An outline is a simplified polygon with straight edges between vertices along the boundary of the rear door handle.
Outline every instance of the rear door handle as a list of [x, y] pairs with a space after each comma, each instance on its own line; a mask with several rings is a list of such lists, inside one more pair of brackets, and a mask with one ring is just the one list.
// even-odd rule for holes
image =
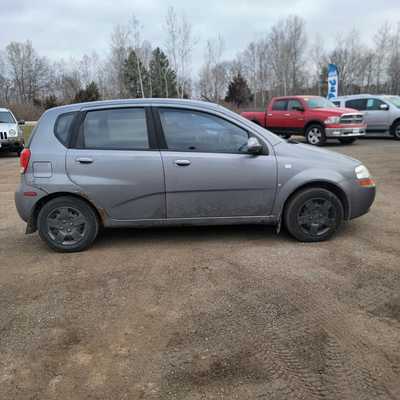
[[191, 163], [191, 161], [189, 160], [175, 160], [175, 164], [178, 166], [189, 166]]
[[93, 163], [93, 159], [88, 157], [81, 157], [76, 159], [76, 162], [83, 164], [89, 164]]

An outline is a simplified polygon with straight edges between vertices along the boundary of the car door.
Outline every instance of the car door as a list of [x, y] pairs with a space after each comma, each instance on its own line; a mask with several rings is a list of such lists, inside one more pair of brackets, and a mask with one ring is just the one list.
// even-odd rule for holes
[[[303, 130], [304, 124], [304, 108], [300, 101], [296, 99], [290, 99], [288, 102], [287, 111], [286, 126], [290, 131], [295, 133], [299, 133]], [[299, 110], [303, 109], [303, 111]]]
[[66, 158], [67, 172], [70, 178], [80, 189], [83, 195], [87, 197], [108, 214], [110, 218], [117, 220], [161, 219], [166, 217], [165, 206], [164, 176], [160, 152], [156, 147], [153, 133], [148, 127], [153, 125], [150, 118], [151, 112], [143, 108], [136, 107], [132, 108], [115, 108], [87, 110], [83, 115], [76, 144], [73, 148], [68, 149]]
[[390, 106], [382, 100], [375, 98], [367, 98], [366, 110], [364, 113], [364, 117], [366, 124], [367, 122], [368, 129], [380, 131], [389, 129], [390, 123], [389, 124], [390, 116]]
[[250, 134], [247, 130], [222, 116], [189, 109], [180, 109], [163, 107], [158, 109], [161, 130], [167, 148], [161, 152], [165, 175], [167, 218], [173, 219], [188, 218], [249, 217], [269, 215], [272, 209], [276, 188], [276, 158], [265, 142], [265, 153], [257, 156], [246, 153], [246, 144]]
[[288, 111], [287, 113], [288, 99], [274, 99], [271, 107], [267, 113], [267, 128], [275, 132], [279, 133], [285, 131], [287, 127]]

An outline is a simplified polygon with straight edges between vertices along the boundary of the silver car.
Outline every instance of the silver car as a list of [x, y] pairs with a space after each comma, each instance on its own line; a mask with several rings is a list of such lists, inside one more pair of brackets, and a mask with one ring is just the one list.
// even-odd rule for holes
[[186, 100], [141, 99], [109, 101], [70, 105], [51, 109], [44, 113], [34, 130], [28, 145], [21, 155], [21, 181], [15, 196], [17, 209], [22, 219], [27, 222], [27, 234], [38, 230], [42, 239], [54, 250], [68, 252], [83, 250], [94, 241], [101, 227], [125, 227], [246, 223], [284, 225], [291, 234], [300, 241], [320, 241], [330, 238], [344, 221], [360, 216], [368, 211], [375, 198], [375, 184], [366, 167], [358, 161], [348, 157], [281, 138], [223, 107], [209, 103]]
[[378, 132], [390, 133], [395, 139], [400, 140], [400, 96], [388, 95], [381, 95], [359, 94], [360, 95], [343, 96], [333, 100], [334, 104], [340, 107], [349, 107], [363, 112], [364, 116], [364, 120], [367, 124], [367, 132], [380, 133]]
[[0, 152], [14, 152], [19, 155], [22, 150], [24, 146], [24, 142], [22, 130], [19, 125], [24, 124], [24, 121], [17, 121], [15, 117], [12, 112], [8, 109], [4, 108], [0, 108]]

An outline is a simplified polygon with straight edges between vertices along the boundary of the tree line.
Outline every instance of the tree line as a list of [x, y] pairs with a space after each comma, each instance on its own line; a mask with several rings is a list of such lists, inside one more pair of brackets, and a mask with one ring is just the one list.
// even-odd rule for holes
[[340, 76], [340, 95], [362, 92], [400, 94], [400, 23], [396, 25], [387, 23], [378, 28], [371, 43], [365, 44], [356, 30], [337, 36], [333, 46], [327, 48], [319, 35], [310, 39], [306, 32], [306, 21], [298, 16], [291, 16], [273, 25], [262, 35], [252, 41], [231, 60], [224, 56], [226, 48], [222, 34], [209, 39], [204, 44], [204, 53], [202, 65], [194, 71], [192, 59], [194, 49], [203, 46], [195, 34], [195, 27], [185, 15], [170, 7], [165, 15], [163, 42], [151, 43], [143, 37], [143, 24], [133, 15], [127, 23], [114, 26], [110, 36], [109, 50], [104, 54], [93, 53], [84, 55], [81, 59], [51, 60], [39, 54], [34, 48], [32, 42], [12, 42], [0, 51], [0, 104], [11, 107], [25, 118], [36, 117], [45, 109], [61, 104], [102, 99], [138, 97], [161, 97], [198, 98], [219, 103], [228, 103], [234, 108], [252, 107], [261, 109], [272, 96], [304, 93], [326, 95], [327, 87], [327, 63], [337, 63]]

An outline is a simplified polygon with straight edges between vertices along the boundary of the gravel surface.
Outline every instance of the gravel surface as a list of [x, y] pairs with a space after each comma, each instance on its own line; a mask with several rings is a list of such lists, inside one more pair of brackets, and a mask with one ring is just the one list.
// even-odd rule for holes
[[293, 240], [284, 232], [277, 236], [271, 227], [247, 226], [104, 231], [90, 250], [80, 254], [58, 254], [49, 250], [36, 235], [24, 235], [24, 225], [17, 215], [12, 195], [18, 180], [18, 160], [13, 156], [0, 154], [0, 399], [277, 399], [375, 399], [400, 399], [400, 143], [389, 139], [365, 139], [349, 146], [329, 145], [328, 149], [350, 155], [364, 161], [378, 181], [377, 199], [370, 213], [345, 225], [333, 240], [318, 244], [302, 244]]

